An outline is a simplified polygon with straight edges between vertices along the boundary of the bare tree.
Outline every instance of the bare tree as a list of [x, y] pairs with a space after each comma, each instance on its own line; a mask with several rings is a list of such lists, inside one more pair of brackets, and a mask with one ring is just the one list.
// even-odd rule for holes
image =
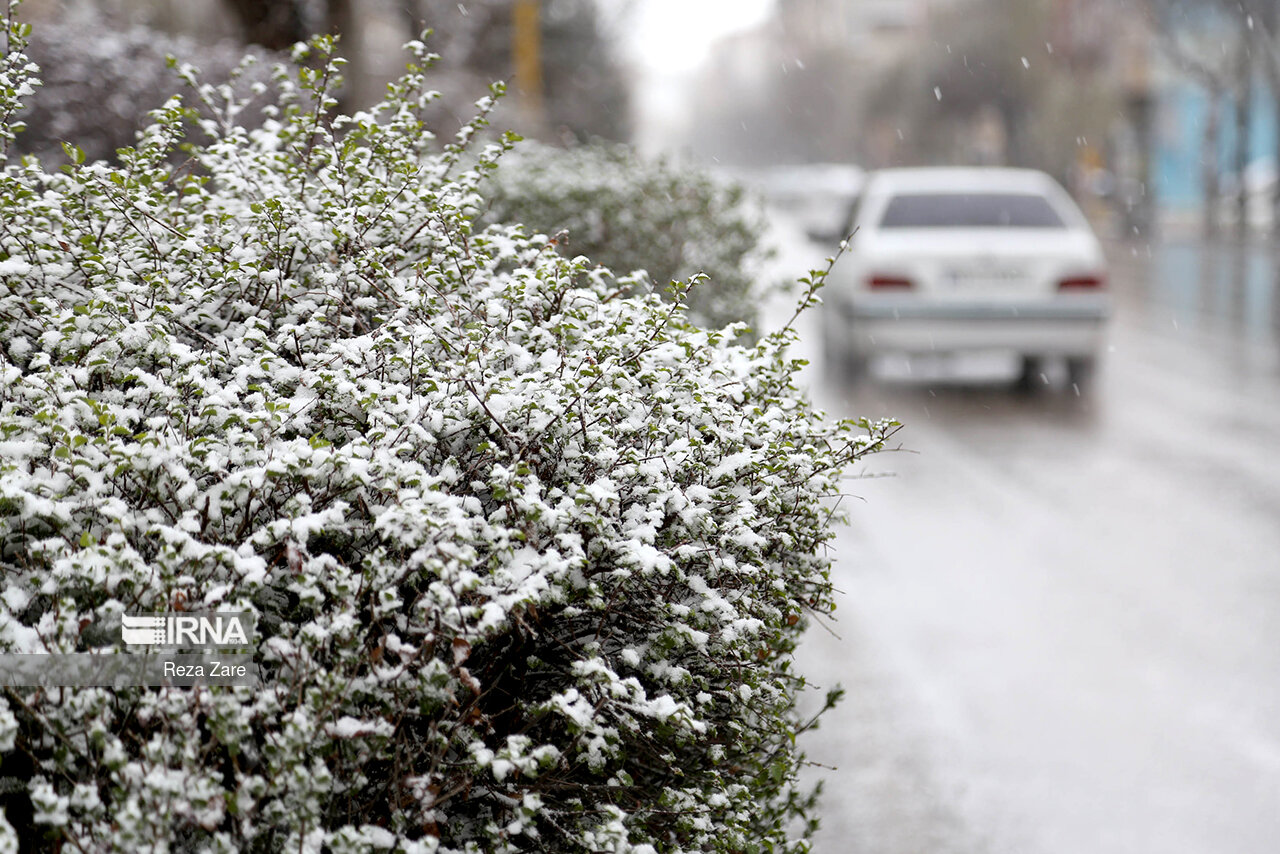
[[[1280, 0], [1151, 0], [1166, 31], [1173, 30], [1176, 35], [1186, 39], [1191, 32], [1204, 31], [1206, 20], [1226, 21], [1236, 34], [1229, 51], [1221, 51], [1223, 60], [1215, 71], [1215, 84], [1219, 90], [1231, 92], [1237, 115], [1237, 136], [1252, 123], [1253, 91], [1259, 81], [1265, 85], [1274, 114], [1280, 115]], [[1280, 229], [1280, 179], [1272, 187], [1272, 229]], [[1243, 163], [1251, 152], [1240, 146], [1239, 141], [1233, 156], [1233, 169], [1243, 182]], [[1182, 56], [1176, 65], [1205, 80], [1202, 70]], [[1280, 133], [1274, 139], [1273, 161], [1280, 172]], [[1214, 55], [1214, 51], [1202, 51], [1198, 56], [1203, 61]], [[1237, 222], [1245, 218], [1238, 206]], [[1236, 61], [1228, 68], [1231, 56]]]
[[[1275, 114], [1280, 120], [1280, 0], [1241, 0], [1240, 11], [1252, 21], [1248, 30], [1260, 59], [1271, 97]], [[1280, 131], [1275, 135], [1273, 156], [1276, 174], [1276, 180], [1272, 189], [1272, 231], [1280, 231]]]
[[[1217, 36], [1219, 49], [1214, 51], [1203, 37], [1207, 30], [1205, 18], [1223, 17], [1227, 12], [1220, 0], [1154, 0], [1148, 7], [1152, 32], [1156, 35], [1158, 47], [1174, 67], [1186, 75], [1204, 89], [1206, 97], [1206, 118], [1202, 129], [1200, 161], [1203, 199], [1202, 230], [1206, 238], [1216, 237], [1220, 229], [1222, 143], [1222, 105], [1229, 93], [1232, 97], [1237, 124], [1237, 143], [1248, 135], [1240, 133], [1241, 110], [1239, 89], [1241, 66], [1233, 57], [1241, 52], [1239, 44], [1223, 41], [1223, 37], [1240, 39], [1242, 32], [1238, 27], [1228, 27], [1228, 33]], [[1236, 158], [1242, 156], [1237, 145]]]

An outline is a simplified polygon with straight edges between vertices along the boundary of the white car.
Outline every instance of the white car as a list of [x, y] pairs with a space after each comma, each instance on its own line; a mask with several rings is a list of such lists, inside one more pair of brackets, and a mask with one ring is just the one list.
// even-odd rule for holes
[[1103, 251], [1081, 211], [1057, 182], [1040, 171], [1002, 168], [908, 168], [870, 172], [853, 215], [849, 253], [836, 268], [824, 293], [824, 328], [827, 356], [856, 377], [874, 356], [885, 353], [926, 354], [976, 350], [1011, 351], [1022, 357], [1024, 381], [1039, 372], [1042, 358], [1065, 358], [1070, 382], [1081, 384], [1090, 374], [1102, 348], [1110, 308]]

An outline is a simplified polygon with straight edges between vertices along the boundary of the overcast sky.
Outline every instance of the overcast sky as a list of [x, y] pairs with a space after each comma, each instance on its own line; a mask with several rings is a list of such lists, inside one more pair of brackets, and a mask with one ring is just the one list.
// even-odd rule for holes
[[772, 6], [774, 0], [634, 0], [634, 26], [627, 28], [626, 43], [629, 51], [644, 70], [656, 73], [666, 70], [675, 75], [688, 74], [704, 59], [711, 44], [720, 37], [752, 26], [763, 19]]
[[634, 105], [636, 124], [635, 142], [642, 152], [652, 154], [671, 149], [681, 129], [689, 119], [687, 97], [691, 75], [706, 58], [713, 43], [724, 36], [750, 28], [763, 20], [772, 8], [774, 0], [634, 0], [622, 29], [624, 50], [638, 77]]

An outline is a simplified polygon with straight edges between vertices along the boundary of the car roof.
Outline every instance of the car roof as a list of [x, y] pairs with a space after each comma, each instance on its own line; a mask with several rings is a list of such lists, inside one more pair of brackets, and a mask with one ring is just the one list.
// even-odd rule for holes
[[914, 167], [882, 169], [868, 174], [868, 189], [872, 186], [883, 192], [988, 192], [995, 191], [1044, 193], [1057, 184], [1048, 174], [1038, 170], [1002, 167]]

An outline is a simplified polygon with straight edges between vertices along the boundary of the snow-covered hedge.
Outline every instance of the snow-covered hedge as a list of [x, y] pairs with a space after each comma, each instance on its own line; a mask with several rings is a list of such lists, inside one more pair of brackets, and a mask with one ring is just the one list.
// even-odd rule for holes
[[743, 187], [694, 167], [678, 165], [663, 159], [646, 162], [625, 145], [600, 142], [564, 149], [526, 141], [505, 157], [486, 192], [489, 207], [485, 221], [520, 223], [560, 240], [567, 255], [582, 255], [617, 272], [645, 271], [645, 288], [665, 295], [670, 284], [702, 273], [708, 278], [686, 294], [689, 320], [717, 328], [737, 321], [755, 325], [757, 306], [768, 290], [761, 273], [768, 254], [762, 243], [766, 224], [760, 206], [752, 204]]
[[[786, 330], [747, 350], [687, 323], [682, 310], [653, 296], [619, 297], [629, 283], [509, 227], [477, 227], [478, 187], [504, 145], [476, 148], [483, 115], [441, 150], [422, 126], [424, 48], [386, 102], [368, 113], [330, 118], [331, 65], [279, 72], [267, 122], [246, 132], [224, 90], [195, 85], [213, 120], [170, 101], [115, 167], [79, 157], [56, 173], [9, 157], [18, 103], [35, 84], [10, 7], [0, 85], [0, 652], [82, 650], [94, 626], [125, 612], [244, 609], [257, 613], [262, 689], [0, 689], [0, 848], [95, 851], [677, 852], [802, 850], [809, 796], [798, 787], [793, 646], [809, 615], [832, 607], [823, 544], [841, 469], [882, 442], [891, 425], [821, 421], [793, 387]], [[183, 160], [171, 157], [191, 121], [200, 127]]]

